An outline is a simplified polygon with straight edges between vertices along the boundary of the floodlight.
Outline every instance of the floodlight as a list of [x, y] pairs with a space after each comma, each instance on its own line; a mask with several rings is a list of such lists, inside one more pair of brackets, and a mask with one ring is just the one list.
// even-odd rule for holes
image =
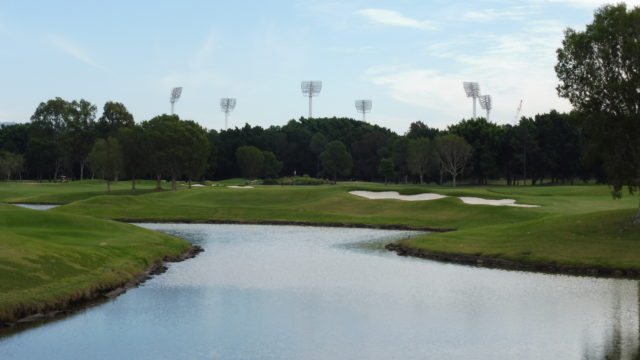
[[476, 82], [463, 82], [463, 86], [467, 97], [469, 97], [473, 98], [473, 118], [476, 118], [476, 100], [480, 95], [480, 91], [479, 84]]
[[492, 103], [491, 96], [489, 95], [483, 95], [479, 97], [479, 100], [481, 108], [486, 110], [487, 115], [486, 116], [486, 120], [489, 121], [490, 111], [492, 108]]
[[171, 108], [171, 113], [173, 116], [174, 112], [174, 103], [177, 102], [181, 95], [182, 91], [182, 87], [174, 87], [171, 92], [170, 98]]
[[363, 116], [362, 120], [365, 121], [365, 114], [371, 110], [372, 106], [372, 101], [370, 100], [356, 100], [355, 102], [355, 106], [358, 112], [362, 113], [362, 117]]
[[309, 98], [309, 119], [313, 118], [312, 117], [312, 97], [317, 96], [320, 92], [322, 88], [322, 81], [301, 81], [301, 88], [303, 95]]
[[221, 98], [220, 103], [221, 110], [225, 113], [225, 129], [227, 129], [228, 121], [228, 117], [229, 113], [235, 109], [236, 103], [236, 99], [234, 98]]

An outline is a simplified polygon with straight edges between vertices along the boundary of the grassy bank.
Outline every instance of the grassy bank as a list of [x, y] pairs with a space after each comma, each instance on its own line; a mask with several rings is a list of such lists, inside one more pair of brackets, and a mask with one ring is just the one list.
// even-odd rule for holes
[[25, 315], [61, 308], [78, 301], [90, 298], [96, 293], [122, 284], [167, 254], [175, 255], [184, 251], [189, 245], [183, 240], [127, 224], [78, 215], [62, 214], [25, 209], [0, 203], [0, 280], [0, 323], [14, 321]]
[[[471, 254], [529, 262], [543, 262], [629, 268], [640, 268], [640, 226], [634, 226], [629, 221], [637, 209], [637, 197], [628, 196], [620, 200], [612, 200], [608, 187], [591, 185], [577, 186], [510, 187], [503, 186], [455, 188], [408, 186], [388, 186], [366, 183], [345, 183], [337, 186], [295, 187], [258, 186], [254, 189], [202, 188], [173, 192], [152, 193], [139, 196], [100, 196], [86, 199], [52, 210], [59, 213], [86, 214], [107, 219], [178, 221], [197, 221], [220, 220], [256, 222], [280, 222], [363, 224], [377, 226], [390, 224], [413, 228], [446, 228], [458, 231], [426, 236], [405, 241], [402, 245], [432, 251]], [[369, 200], [349, 194], [349, 190], [398, 191], [403, 194], [434, 192], [452, 196], [439, 200], [410, 202], [395, 200]], [[493, 199], [514, 198], [520, 203], [541, 205], [537, 208], [500, 207], [464, 204], [454, 196], [472, 196]]]

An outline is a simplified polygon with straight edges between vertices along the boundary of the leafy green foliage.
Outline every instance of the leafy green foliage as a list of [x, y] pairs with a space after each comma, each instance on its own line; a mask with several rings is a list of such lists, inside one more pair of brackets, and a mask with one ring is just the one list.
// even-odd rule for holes
[[336, 180], [338, 175], [345, 176], [349, 174], [353, 165], [353, 161], [351, 155], [348, 153], [344, 144], [338, 140], [334, 140], [327, 144], [324, 151], [320, 154], [320, 158], [324, 172], [333, 176], [334, 183]]

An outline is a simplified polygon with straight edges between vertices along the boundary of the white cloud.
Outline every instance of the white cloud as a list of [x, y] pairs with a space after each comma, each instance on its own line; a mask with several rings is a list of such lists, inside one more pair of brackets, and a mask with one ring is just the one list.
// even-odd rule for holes
[[418, 20], [405, 16], [398, 12], [393, 10], [371, 8], [359, 10], [356, 13], [367, 18], [372, 22], [388, 25], [406, 27], [414, 28], [424, 30], [431, 30], [435, 28], [433, 22], [426, 20]]
[[49, 38], [49, 42], [57, 48], [63, 52], [90, 66], [103, 70], [107, 69], [94, 61], [91, 56], [78, 46], [67, 39], [59, 36], [50, 35]]
[[196, 52], [192, 61], [191, 62], [192, 67], [200, 69], [200, 68], [207, 67], [207, 64], [211, 59], [217, 44], [217, 38], [216, 34], [211, 30], [204, 40], [200, 47]]
[[[491, 120], [500, 123], [514, 122], [515, 108], [523, 98], [523, 115], [529, 116], [555, 109], [563, 112], [571, 109], [567, 101], [558, 97], [555, 88], [558, 82], [553, 68], [556, 62], [555, 49], [560, 46], [562, 34], [560, 25], [553, 23], [531, 23], [526, 25], [522, 32], [512, 34], [479, 36], [467, 40], [482, 44], [485, 50], [474, 53], [469, 52], [467, 47], [459, 45], [465, 40], [454, 39], [450, 42], [433, 44], [428, 49], [434, 55], [445, 59], [450, 62], [449, 70], [432, 67], [419, 68], [411, 67], [372, 68], [367, 71], [365, 77], [374, 84], [386, 87], [391, 97], [398, 101], [430, 110], [433, 115], [429, 125], [441, 127], [471, 116], [472, 105], [471, 100], [466, 98], [462, 86], [462, 81], [476, 81], [480, 83], [481, 93], [492, 95], [493, 105]], [[478, 106], [478, 115], [484, 113]]]
[[461, 20], [469, 21], [482, 22], [505, 21], [503, 20], [518, 21], [523, 20], [532, 15], [539, 12], [537, 7], [529, 6], [521, 6], [503, 10], [499, 10], [491, 8], [476, 10], [470, 10], [463, 13], [460, 17]]
[[628, 7], [633, 7], [640, 6], [640, 0], [532, 0], [532, 2], [537, 3], [545, 2], [550, 3], [559, 3], [566, 4], [577, 7], [588, 8], [592, 8], [594, 9], [604, 5], [611, 4], [615, 4], [621, 2], [626, 3]]

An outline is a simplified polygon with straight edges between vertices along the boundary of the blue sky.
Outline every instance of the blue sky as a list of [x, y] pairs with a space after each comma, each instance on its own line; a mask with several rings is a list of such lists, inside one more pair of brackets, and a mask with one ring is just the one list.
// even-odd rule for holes
[[[449, 1], [335, 1], [329, 0], [267, 1], [111, 1], [7, 1], [0, 3], [0, 37], [2, 74], [0, 86], [0, 122], [27, 122], [39, 103], [58, 96], [69, 100], [84, 98], [100, 107], [108, 100], [123, 102], [139, 122], [170, 111], [169, 96], [171, 86], [185, 87], [175, 110], [183, 119], [193, 119], [208, 128], [221, 129], [225, 121], [219, 107], [220, 97], [237, 97], [237, 107], [230, 117], [230, 126], [255, 125], [284, 125], [289, 119], [307, 116], [308, 104], [300, 91], [300, 80], [323, 80], [323, 91], [314, 101], [314, 117], [335, 116], [359, 117], [354, 106], [354, 99], [371, 99], [374, 107], [366, 120], [404, 134], [410, 123], [419, 120], [440, 129], [471, 115], [471, 100], [465, 97], [461, 81], [479, 81], [482, 93], [493, 95], [492, 121], [499, 123], [513, 122], [518, 102], [523, 99], [522, 115], [530, 116], [553, 109], [570, 110], [569, 104], [556, 96], [555, 55], [567, 27], [581, 29], [592, 20], [594, 9], [607, 2], [595, 0]], [[637, 6], [640, 0], [627, 1], [627, 5]]]

